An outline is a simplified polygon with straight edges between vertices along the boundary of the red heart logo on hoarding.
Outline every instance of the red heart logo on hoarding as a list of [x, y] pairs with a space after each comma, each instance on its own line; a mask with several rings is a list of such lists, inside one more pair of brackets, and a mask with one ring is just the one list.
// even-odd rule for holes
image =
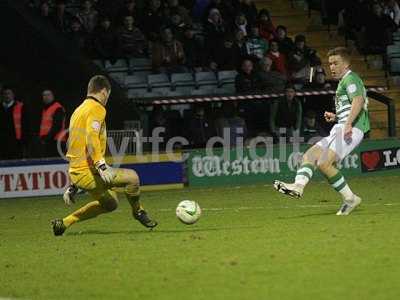
[[365, 166], [370, 170], [375, 168], [379, 163], [381, 159], [380, 154], [380, 153], [376, 151], [371, 151], [373, 152], [366, 152], [362, 154], [362, 161]]

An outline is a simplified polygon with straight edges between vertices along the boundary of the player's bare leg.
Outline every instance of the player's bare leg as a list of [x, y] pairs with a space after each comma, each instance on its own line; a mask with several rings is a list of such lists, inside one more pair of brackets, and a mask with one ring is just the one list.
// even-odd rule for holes
[[157, 222], [151, 219], [150, 218], [147, 213], [142, 206], [140, 202], [140, 185], [139, 178], [137, 174], [134, 170], [128, 169], [114, 169], [115, 175], [113, 182], [113, 187], [121, 187], [132, 209], [132, 216], [137, 220], [144, 226], [149, 228], [153, 228], [157, 226]]

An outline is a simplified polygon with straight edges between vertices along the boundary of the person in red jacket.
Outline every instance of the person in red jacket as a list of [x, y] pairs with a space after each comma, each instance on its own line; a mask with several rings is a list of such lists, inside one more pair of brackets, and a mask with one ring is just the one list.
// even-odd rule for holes
[[1, 93], [0, 118], [0, 139], [3, 145], [0, 149], [0, 160], [16, 159], [20, 159], [24, 157], [26, 152], [29, 133], [29, 126], [27, 120], [24, 106], [22, 102], [16, 100], [13, 89], [5, 87]]
[[259, 27], [260, 36], [269, 42], [271, 40], [277, 37], [276, 29], [271, 19], [269, 11], [266, 9], [261, 9], [258, 15], [257, 22], [258, 29]]
[[47, 89], [42, 92], [43, 107], [41, 120], [39, 132], [39, 136], [42, 152], [41, 150], [42, 157], [56, 157], [60, 156], [59, 149], [64, 150], [67, 137], [65, 130], [65, 110], [63, 106], [57, 101], [55, 101], [54, 93], [50, 90]]
[[276, 71], [286, 76], [287, 76], [288, 73], [287, 68], [287, 63], [286, 56], [282, 53], [279, 50], [279, 46], [278, 41], [274, 40], [271, 40], [270, 45], [270, 51], [265, 55], [273, 61], [272, 70]]

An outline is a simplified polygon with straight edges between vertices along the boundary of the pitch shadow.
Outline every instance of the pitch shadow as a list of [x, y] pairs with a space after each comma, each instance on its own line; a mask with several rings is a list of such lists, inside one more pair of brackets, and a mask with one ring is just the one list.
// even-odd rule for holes
[[147, 230], [146, 229], [140, 230], [123, 230], [117, 231], [95, 230], [86, 230], [75, 232], [68, 232], [64, 235], [69, 236], [94, 235], [103, 235], [124, 234], [128, 235], [133, 234], [161, 234], [180, 233], [203, 232], [207, 232], [226, 231], [226, 230], [230, 231], [234, 230], [251, 229], [258, 229], [264, 226], [237, 226], [235, 227], [222, 227], [200, 228], [192, 228], [188, 227], [184, 229], [175, 229], [171, 230], [165, 229], [166, 230], [161, 229]]
[[284, 217], [280, 217], [277, 219], [297, 219], [310, 217], [317, 216], [335, 215], [336, 211], [331, 211], [331, 212], [313, 213], [300, 215]]

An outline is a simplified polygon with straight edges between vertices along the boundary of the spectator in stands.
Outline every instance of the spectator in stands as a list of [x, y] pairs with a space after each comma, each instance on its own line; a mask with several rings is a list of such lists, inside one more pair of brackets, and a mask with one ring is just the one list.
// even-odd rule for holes
[[91, 33], [96, 26], [97, 25], [98, 13], [93, 7], [92, 1], [90, 0], [84, 0], [82, 3], [82, 7], [80, 11], [78, 12], [77, 16], [79, 19], [83, 27], [84, 31], [88, 32], [86, 33]]
[[259, 12], [256, 24], [257, 27], [258, 25], [260, 36], [263, 38], [267, 41], [269, 41], [275, 38], [276, 36], [276, 31], [275, 27], [272, 22], [269, 11], [267, 9], [263, 9]]
[[72, 17], [67, 11], [66, 13], [66, 5], [65, 0], [57, 0], [56, 3], [55, 12], [52, 18], [53, 20], [54, 26], [59, 30], [64, 33], [68, 32], [70, 28], [70, 25]]
[[179, 13], [175, 11], [173, 11], [170, 15], [170, 16], [167, 22], [168, 22], [167, 28], [168, 26], [172, 31], [177, 40], [181, 41], [181, 43], [184, 36], [185, 28], [190, 25], [186, 23], [183, 20], [183, 19]]
[[339, 29], [340, 32], [344, 31], [345, 35], [345, 38], [354, 41], [358, 41], [363, 27], [364, 27], [368, 19], [365, 17], [369, 15], [369, 1], [361, 0], [356, 0], [352, 1], [347, 1], [344, 9], [340, 14], [342, 17], [342, 25]]
[[114, 64], [116, 60], [116, 56], [118, 48], [118, 39], [117, 35], [111, 25], [111, 21], [109, 17], [102, 17], [100, 24], [94, 31], [93, 36], [94, 49], [97, 58], [104, 60], [109, 60]]
[[[235, 33], [235, 39], [234, 48], [235, 46], [241, 58], [247, 57], [248, 55], [246, 41], [246, 37], [243, 32], [244, 31], [238, 30]], [[243, 59], [239, 60], [241, 61]]]
[[165, 73], [169, 74], [174, 73], [183, 73], [189, 71], [185, 66], [186, 58], [184, 50], [182, 44], [176, 40], [170, 28], [166, 28], [161, 31], [161, 41], [154, 44], [152, 56], [153, 71], [157, 73]]
[[124, 21], [124, 26], [119, 30], [118, 35], [118, 39], [119, 49], [122, 56], [126, 58], [139, 57], [147, 57], [147, 52], [148, 44], [146, 38], [142, 32], [139, 28], [135, 26], [135, 23], [133, 17], [129, 15], [130, 16], [125, 16]]
[[180, 16], [181, 21], [185, 24], [190, 25], [192, 24], [192, 20], [190, 16], [189, 11], [184, 7], [179, 4], [179, 0], [168, 0], [165, 8], [164, 11], [165, 16], [170, 18], [174, 15], [176, 14]]
[[214, 47], [218, 47], [223, 39], [227, 31], [226, 25], [218, 9], [211, 9], [208, 17], [207, 21], [204, 26], [205, 41], [205, 45], [206, 49], [210, 49]]
[[267, 55], [267, 57], [271, 59], [273, 63], [272, 66], [272, 70], [276, 71], [287, 77], [288, 72], [287, 69], [287, 62], [285, 54], [281, 53], [279, 50], [279, 45], [277, 40], [271, 40], [270, 43], [270, 50]]
[[163, 13], [163, 9], [162, 4], [160, 0], [149, 0], [142, 22], [142, 29], [145, 34], [149, 40], [153, 41], [159, 38], [159, 33], [161, 28], [165, 23], [166, 21]]
[[[313, 96], [309, 96], [305, 98], [305, 101], [303, 106], [304, 110], [311, 110], [317, 112], [317, 121], [319, 121], [323, 124], [329, 125], [329, 123], [323, 121], [323, 115], [325, 111], [332, 111], [334, 108], [334, 98], [330, 95], [317, 95]], [[325, 72], [322, 67], [317, 67], [311, 83], [307, 83], [304, 87], [304, 89], [311, 90], [322, 90], [332, 89], [336, 88], [333, 83], [326, 80]]]
[[50, 20], [51, 15], [50, 12], [50, 6], [48, 1], [42, 1], [40, 5], [40, 15], [43, 19]]
[[394, 21], [388, 16], [383, 14], [383, 9], [379, 3], [375, 3], [371, 14], [367, 16], [368, 22], [366, 21], [362, 36], [364, 41], [360, 41], [360, 52], [368, 54], [373, 54], [384, 53], [386, 46], [392, 42], [392, 34], [396, 29], [397, 27]]
[[[124, 7], [125, 0], [96, 0], [94, 4], [94, 6], [99, 13], [99, 17], [104, 17], [106, 14], [116, 25], [118, 21], [121, 22], [123, 21], [123, 17], [127, 14], [121, 12], [121, 8]], [[117, 24], [120, 26], [123, 24]], [[138, 3], [137, 6], [139, 6]]]
[[392, 21], [398, 26], [399, 26], [400, 22], [400, 10], [399, 3], [395, 0], [388, 0], [384, 2], [383, 13], [388, 16], [389, 16]]
[[259, 32], [259, 28], [256, 24], [251, 27], [251, 32], [246, 41], [247, 54], [251, 57], [257, 62], [264, 57], [267, 53], [269, 46], [267, 41], [261, 37], [260, 36]]
[[244, 14], [240, 14], [236, 16], [235, 19], [234, 25], [232, 31], [234, 32], [241, 31], [245, 38], [249, 33], [249, 25], [246, 18]]
[[[287, 84], [285, 91], [285, 96], [281, 98], [274, 100], [271, 105], [270, 116], [270, 130], [275, 139], [281, 136], [289, 137], [293, 136], [293, 132], [300, 130], [302, 122], [302, 107], [301, 100], [296, 97], [296, 92], [292, 84]], [[284, 128], [283, 133], [281, 129], [281, 128]]]
[[76, 18], [72, 18], [70, 27], [71, 26], [70, 30], [68, 34], [69, 37], [78, 48], [82, 50], [85, 50], [86, 48], [87, 34], [83, 29], [80, 19]]
[[324, 70], [321, 66], [317, 66], [315, 69], [311, 83], [307, 83], [307, 84], [305, 87], [312, 89], [328, 89], [332, 88], [333, 84], [330, 82], [326, 80], [326, 75]]
[[255, 72], [253, 62], [249, 59], [245, 59], [242, 63], [241, 68], [238, 74], [235, 79], [235, 88], [237, 93], [248, 94], [255, 93], [259, 92], [261, 88], [261, 84], [259, 74]]
[[[327, 136], [327, 133], [318, 120], [317, 122], [316, 116], [316, 112], [312, 110], [307, 110], [305, 114], [300, 136], [304, 138], [304, 142], [309, 142], [309, 141], [313, 144], [314, 144], [321, 139], [326, 136]], [[309, 140], [314, 139], [311, 141]]]
[[39, 136], [41, 147], [41, 153], [42, 157], [55, 157], [60, 156], [58, 149], [58, 145], [59, 143], [60, 150], [64, 150], [67, 137], [65, 131], [66, 127], [65, 122], [65, 110], [63, 106], [56, 100], [52, 91], [47, 89], [42, 92], [42, 96], [43, 106], [42, 115], [39, 132]]
[[280, 52], [287, 56], [288, 55], [294, 50], [295, 46], [293, 40], [287, 36], [287, 30], [285, 26], [279, 25], [276, 30], [276, 39], [278, 43]]
[[155, 106], [152, 112], [150, 119], [150, 124], [151, 132], [152, 132], [157, 128], [161, 128], [165, 131], [160, 134], [160, 136], [164, 139], [163, 141], [160, 145], [161, 150], [164, 149], [168, 140], [171, 136], [171, 127], [168, 119], [166, 115], [162, 106]]
[[16, 100], [15, 94], [12, 89], [8, 87], [4, 87], [2, 91], [2, 104], [0, 110], [0, 139], [5, 146], [0, 147], [0, 160], [13, 159], [20, 159], [24, 157], [25, 151], [28, 144], [29, 131], [29, 122], [27, 119], [28, 115], [22, 102]]
[[295, 39], [295, 48], [289, 55], [288, 60], [288, 64], [291, 74], [292, 79], [299, 83], [304, 83], [309, 76], [310, 72], [310, 66], [317, 66], [322, 63], [317, 55], [316, 51], [306, 46], [306, 39], [304, 35], [297, 35]]
[[190, 121], [189, 128], [189, 140], [191, 148], [205, 148], [206, 144], [209, 139], [215, 135], [214, 129], [210, 122], [206, 117], [205, 110], [203, 106], [197, 106], [194, 110], [194, 114]]
[[240, 12], [245, 15], [248, 25], [251, 26], [256, 23], [258, 12], [256, 6], [252, 0], [239, 0], [239, 4], [237, 10], [239, 12]]
[[269, 57], [265, 57], [261, 59], [259, 63], [260, 69], [258, 73], [260, 80], [261, 88], [263, 91], [267, 91], [271, 92], [276, 91], [280, 91], [284, 90], [286, 83], [287, 79], [286, 76], [276, 71], [271, 70], [273, 62], [272, 61]]
[[120, 8], [117, 14], [117, 16], [116, 20], [122, 23], [117, 25], [121, 26], [123, 25], [124, 18], [127, 16], [132, 16], [135, 21], [139, 24], [134, 24], [140, 28], [140, 17], [140, 13], [136, 6], [136, 0], [125, 0], [124, 3], [123, 7]]
[[206, 10], [206, 16], [208, 16], [210, 11], [213, 9], [217, 9], [221, 14], [223, 19], [225, 20], [228, 25], [229, 26], [233, 24], [235, 15], [235, 10], [232, 1], [226, 0], [211, 0]]
[[215, 127], [217, 136], [224, 137], [224, 131], [229, 130], [228, 135], [230, 139], [230, 147], [238, 146], [240, 143], [240, 139], [245, 140], [248, 132], [246, 122], [244, 119], [239, 116], [238, 107], [238, 102], [224, 102], [222, 106], [222, 115], [215, 120]]
[[196, 36], [191, 25], [185, 27], [184, 34], [182, 41], [183, 49], [186, 56], [186, 66], [191, 70], [198, 72], [202, 70], [203, 63], [204, 57], [203, 59], [204, 52], [203, 46], [199, 39]]
[[213, 71], [224, 70], [233, 70], [238, 68], [238, 64], [241, 60], [242, 54], [241, 56], [241, 51], [238, 47], [234, 42], [234, 38], [230, 35], [225, 35], [224, 41], [222, 45], [218, 45], [210, 49], [208, 58], [207, 59], [207, 65], [209, 69]]

